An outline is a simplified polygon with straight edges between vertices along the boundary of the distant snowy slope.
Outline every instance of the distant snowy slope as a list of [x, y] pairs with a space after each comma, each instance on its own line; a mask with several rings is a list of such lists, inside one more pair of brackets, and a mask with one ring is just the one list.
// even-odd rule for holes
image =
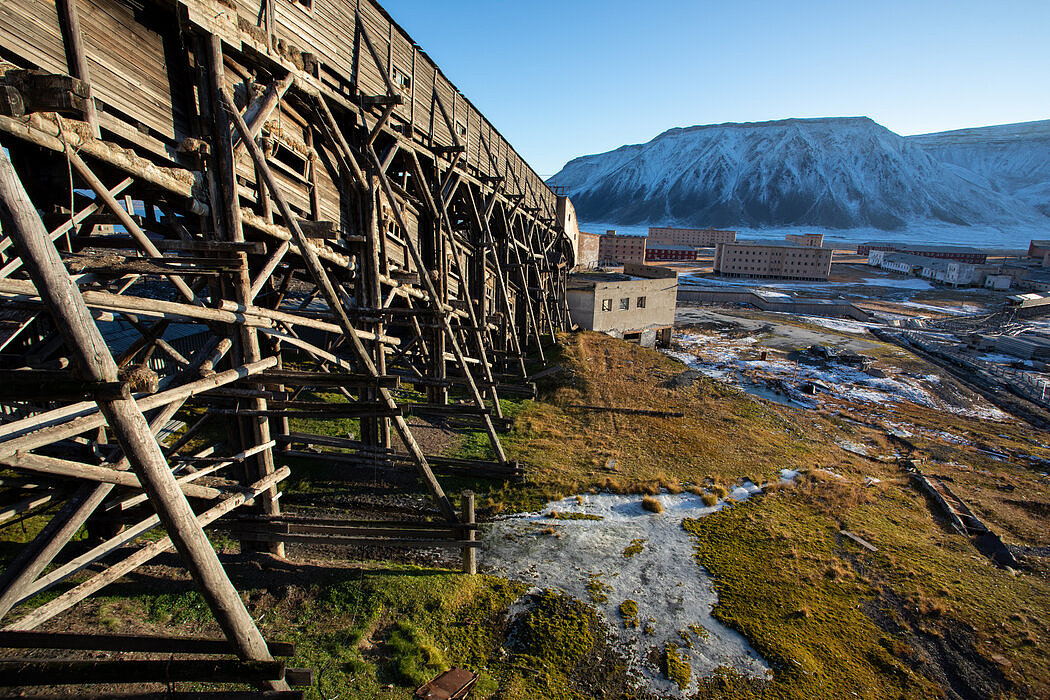
[[917, 145], [938, 160], [964, 168], [986, 179], [990, 187], [998, 191], [1016, 196], [1050, 216], [1050, 124], [1050, 120], [1038, 121], [959, 130], [906, 137], [908, 141]]
[[567, 188], [581, 220], [614, 222], [626, 225], [647, 223], [752, 227], [810, 225], [841, 229], [866, 227], [897, 229], [916, 222], [935, 221], [957, 224], [1050, 223], [1031, 206], [991, 186], [987, 176], [940, 162], [911, 140], [898, 136], [867, 118], [827, 118], [673, 128], [645, 144], [626, 146], [607, 153], [580, 157], [571, 161], [550, 181]]

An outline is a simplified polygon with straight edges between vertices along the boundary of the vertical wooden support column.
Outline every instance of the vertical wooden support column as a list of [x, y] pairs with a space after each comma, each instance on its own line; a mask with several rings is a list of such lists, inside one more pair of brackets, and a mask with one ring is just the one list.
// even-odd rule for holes
[[87, 95], [85, 102], [85, 120], [89, 125], [95, 138], [100, 138], [100, 128], [96, 111], [88, 66], [84, 50], [77, 9], [75, 0], [57, 0], [56, 5], [62, 30], [69, 74], [82, 81], [86, 87]]
[[[461, 493], [461, 521], [464, 525], [475, 526], [475, 494], [468, 490]], [[472, 575], [477, 573], [476, 550], [473, 546], [462, 547], [462, 567], [463, 573]], [[470, 541], [476, 541], [476, 531], [473, 527], [463, 528], [463, 539]]]
[[[237, 187], [231, 125], [220, 95], [225, 83], [221, 40], [214, 35], [208, 38], [206, 49], [211, 89], [212, 116], [214, 124], [214, 150], [219, 166], [219, 186], [222, 202], [213, 202], [212, 206], [224, 210], [227, 237], [233, 242], [244, 242], [244, 238]], [[232, 283], [233, 290], [238, 303], [245, 305], [251, 304], [251, 281], [248, 270], [247, 255], [241, 251], [238, 255], [241, 264]], [[240, 329], [241, 351], [244, 363], [253, 363], [262, 359], [258, 334], [255, 328], [242, 325]], [[269, 420], [264, 414], [243, 419], [248, 425], [241, 432], [260, 445], [271, 442]], [[246, 480], [250, 483], [272, 474], [275, 468], [272, 450], [268, 448], [254, 456], [252, 460], [256, 466], [256, 473]], [[275, 486], [256, 500], [261, 511], [269, 516], [281, 512], [277, 500], [277, 490]], [[272, 554], [284, 557], [284, 543], [272, 542], [265, 545]], [[253, 410], [266, 412], [267, 400], [260, 398], [252, 399]], [[241, 449], [248, 449], [254, 445], [244, 444]], [[252, 548], [258, 548], [255, 543], [247, 543]]]
[[[141, 483], [166, 530], [219, 624], [241, 658], [255, 660], [272, 660], [265, 641], [221, 565], [214, 550], [170, 469], [148, 423], [134, 399], [129, 395], [115, 399], [98, 397], [96, 401]], [[67, 272], [45, 228], [4, 151], [0, 148], [0, 225], [16, 244], [24, 266], [60, 331], [85, 380], [95, 382], [118, 382], [118, 368], [75, 284]], [[288, 689], [284, 680], [268, 684], [276, 690]]]

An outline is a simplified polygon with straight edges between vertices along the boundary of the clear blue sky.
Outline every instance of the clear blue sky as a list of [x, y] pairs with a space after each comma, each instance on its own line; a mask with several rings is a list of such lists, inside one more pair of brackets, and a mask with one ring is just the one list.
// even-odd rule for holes
[[792, 117], [867, 116], [901, 135], [1050, 118], [1050, 0], [651, 0], [642, 3], [619, 0], [379, 0], [384, 7], [543, 177], [552, 175], [573, 157], [647, 141], [670, 127], [738, 121], [761, 121]]

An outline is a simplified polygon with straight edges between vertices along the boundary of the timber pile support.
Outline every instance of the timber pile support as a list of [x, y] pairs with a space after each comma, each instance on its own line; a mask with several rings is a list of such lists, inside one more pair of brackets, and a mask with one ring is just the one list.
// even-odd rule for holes
[[[0, 22], [0, 526], [37, 516], [44, 525], [0, 576], [0, 648], [107, 649], [123, 645], [178, 654], [189, 647], [176, 640], [95, 639], [101, 647], [37, 628], [164, 552], [176, 551], [226, 637], [190, 646], [239, 658], [198, 665], [169, 658], [165, 669], [150, 659], [111, 664], [66, 658], [4, 661], [5, 684], [31, 685], [63, 674], [70, 682], [101, 683], [117, 678], [244, 682], [277, 697], [297, 697], [289, 688], [309, 675], [272, 658], [283, 645], [264, 641], [204, 531], [214, 523], [240, 540], [242, 550], [282, 557], [286, 543], [450, 548], [461, 553], [465, 573], [476, 572], [477, 525], [470, 491], [454, 503], [437, 477], [452, 474], [505, 480], [523, 477], [499, 440], [508, 425], [499, 397], [533, 395], [549, 349], [568, 322], [565, 288], [574, 245], [557, 222], [557, 197], [403, 30], [371, 0], [4, 0]], [[282, 509], [281, 484], [298, 466], [321, 461], [348, 474], [361, 467], [400, 483], [411, 473], [431, 497], [432, 508], [402, 521], [316, 518]], [[412, 429], [422, 419], [471, 427], [488, 441], [490, 459], [472, 460], [429, 454]], [[24, 604], [58, 585], [64, 592], [42, 604]], [[321, 426], [356, 420], [352, 435]], [[68, 545], [86, 527], [89, 545]], [[159, 526], [165, 537], [142, 537]]]

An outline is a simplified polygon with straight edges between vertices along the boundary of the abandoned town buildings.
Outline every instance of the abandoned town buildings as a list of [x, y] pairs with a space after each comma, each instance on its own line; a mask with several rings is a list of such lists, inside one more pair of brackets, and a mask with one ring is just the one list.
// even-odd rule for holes
[[681, 245], [694, 247], [713, 247], [720, 243], [734, 242], [738, 232], [729, 230], [717, 230], [713, 228], [702, 229], [657, 227], [649, 227], [648, 232], [648, 244], [651, 248], [655, 244]]
[[645, 236], [621, 235], [611, 230], [600, 236], [598, 256], [600, 265], [621, 265], [629, 263], [641, 264], [645, 263], [645, 255], [647, 242]]
[[825, 281], [829, 279], [834, 248], [823, 245], [821, 233], [794, 237], [806, 242], [801, 243], [790, 240], [745, 240], [718, 244], [715, 251], [714, 270], [716, 274], [731, 277], [817, 281]]
[[570, 275], [567, 290], [567, 300], [572, 321], [584, 329], [597, 331], [629, 340], [636, 340], [642, 345], [648, 347], [658, 344], [668, 344], [673, 327], [678, 287], [676, 272], [668, 268], [627, 263], [622, 272], [587, 272]]
[[974, 264], [984, 264], [987, 260], [987, 255], [985, 251], [975, 248], [963, 246], [937, 245], [915, 245], [895, 242], [873, 241], [859, 244], [856, 250], [858, 255], [868, 256], [871, 251], [896, 252], [906, 253], [922, 257], [945, 259]]

